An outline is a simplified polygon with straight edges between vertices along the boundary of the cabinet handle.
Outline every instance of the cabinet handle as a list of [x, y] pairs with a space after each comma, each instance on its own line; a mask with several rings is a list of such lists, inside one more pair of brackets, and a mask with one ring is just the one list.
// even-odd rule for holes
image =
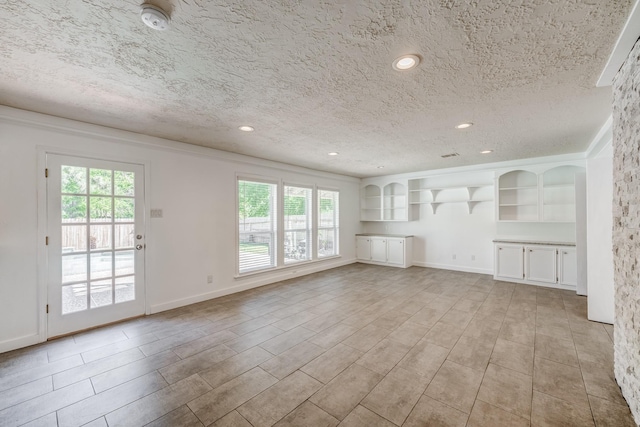
[[534, 251], [530, 249], [529, 252], [533, 252]]
[[569, 254], [567, 252], [563, 252], [563, 254], [566, 254], [564, 255]]

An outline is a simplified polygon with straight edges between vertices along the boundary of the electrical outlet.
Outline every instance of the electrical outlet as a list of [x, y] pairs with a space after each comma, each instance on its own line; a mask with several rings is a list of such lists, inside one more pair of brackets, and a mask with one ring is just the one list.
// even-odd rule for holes
[[207, 283], [209, 284], [213, 283], [213, 275], [208, 275], [207, 278]]
[[456, 260], [456, 256], [454, 253], [452, 256], [453, 261], [454, 260]]
[[472, 255], [471, 258], [472, 261], [475, 261], [475, 255]]

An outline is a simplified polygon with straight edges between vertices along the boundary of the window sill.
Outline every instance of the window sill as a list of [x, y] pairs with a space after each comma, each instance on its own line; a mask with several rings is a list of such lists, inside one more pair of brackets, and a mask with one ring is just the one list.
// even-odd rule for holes
[[233, 279], [241, 279], [247, 277], [281, 271], [290, 269], [302, 266], [306, 266], [323, 262], [329, 260], [333, 260], [337, 259], [342, 258], [342, 255], [333, 255], [312, 260], [300, 262], [284, 265], [285, 266], [273, 267], [268, 269], [264, 269], [242, 273], [235, 275]]

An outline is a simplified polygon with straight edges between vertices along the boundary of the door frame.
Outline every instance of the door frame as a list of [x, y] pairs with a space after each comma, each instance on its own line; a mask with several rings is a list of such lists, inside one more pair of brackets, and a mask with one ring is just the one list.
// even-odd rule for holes
[[[143, 193], [141, 197], [144, 205], [143, 212], [143, 217], [145, 224], [145, 242], [148, 248], [152, 240], [149, 203], [150, 185], [150, 161], [136, 156], [124, 156], [110, 152], [93, 151], [72, 149], [56, 146], [36, 145], [37, 161], [36, 175], [37, 191], [37, 239], [35, 243], [37, 260], [36, 265], [38, 329], [38, 342], [44, 342], [48, 340], [47, 306], [48, 302], [48, 278], [49, 266], [48, 251], [45, 243], [48, 232], [48, 205], [47, 180], [45, 176], [46, 160], [47, 155], [58, 155], [142, 165], [143, 169]], [[147, 250], [145, 250], [143, 255], [145, 259], [144, 268], [143, 298], [145, 315], [150, 315], [150, 307], [146, 283], [149, 272]]]

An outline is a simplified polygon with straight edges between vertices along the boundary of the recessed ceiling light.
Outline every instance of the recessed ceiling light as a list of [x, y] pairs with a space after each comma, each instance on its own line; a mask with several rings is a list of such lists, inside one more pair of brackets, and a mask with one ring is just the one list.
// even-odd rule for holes
[[463, 129], [471, 127], [474, 124], [472, 123], [468, 122], [466, 123], [462, 123], [456, 126], [457, 129]]
[[488, 154], [493, 152], [493, 150], [485, 150], [480, 152], [482, 153], [480, 154]]
[[255, 130], [252, 126], [244, 125], [241, 126], [240, 125], [238, 129], [245, 132], [251, 132]]
[[166, 30], [169, 26], [170, 18], [168, 14], [162, 9], [154, 5], [147, 3], [141, 4], [141, 11], [140, 13], [142, 21], [148, 26], [156, 30]]
[[393, 69], [400, 71], [405, 71], [416, 67], [420, 62], [419, 56], [412, 54], [408, 55], [404, 55], [395, 59], [392, 64]]
[[328, 155], [331, 156], [336, 156], [340, 153], [336, 152], [329, 152]]

